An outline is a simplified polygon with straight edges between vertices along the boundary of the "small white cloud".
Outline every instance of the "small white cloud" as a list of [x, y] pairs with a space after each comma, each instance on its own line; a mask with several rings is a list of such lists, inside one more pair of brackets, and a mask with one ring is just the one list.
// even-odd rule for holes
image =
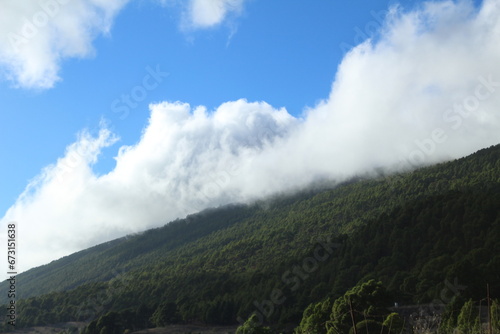
[[188, 19], [191, 26], [195, 28], [206, 28], [216, 26], [222, 22], [228, 14], [232, 13], [237, 14], [241, 12], [244, 0], [191, 0], [188, 9]]

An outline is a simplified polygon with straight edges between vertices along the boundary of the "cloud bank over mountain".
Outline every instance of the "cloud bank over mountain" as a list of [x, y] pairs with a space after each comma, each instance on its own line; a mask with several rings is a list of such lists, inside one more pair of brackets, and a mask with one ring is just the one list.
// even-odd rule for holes
[[277, 192], [289, 191], [323, 178], [340, 180], [381, 167], [400, 169], [461, 157], [477, 150], [500, 142], [500, 69], [497, 64], [500, 57], [500, 1], [486, 0], [479, 9], [467, 1], [427, 2], [410, 11], [392, 7], [378, 36], [355, 47], [344, 58], [333, 81], [330, 95], [297, 118], [264, 102], [250, 102], [243, 99], [224, 103], [214, 110], [179, 102], [151, 103], [149, 121], [137, 145], [119, 147], [114, 170], [105, 175], [96, 175], [91, 168], [103, 148], [115, 144], [117, 138], [104, 126], [96, 138], [83, 132], [77, 142], [69, 146], [64, 157], [45, 169], [28, 187], [2, 220], [18, 221], [24, 246], [21, 250], [25, 269], [100, 242], [156, 226], [208, 207], [239, 201], [247, 201]]

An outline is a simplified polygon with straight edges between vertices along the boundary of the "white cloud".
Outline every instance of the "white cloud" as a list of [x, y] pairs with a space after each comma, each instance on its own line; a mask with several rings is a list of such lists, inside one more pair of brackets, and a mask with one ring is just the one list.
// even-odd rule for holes
[[[93, 41], [98, 35], [108, 34], [112, 25], [114, 18], [130, 0], [48, 0], [30, 1], [2, 0], [0, 4], [0, 65], [1, 73], [18, 87], [41, 89], [51, 88], [61, 79], [59, 74], [62, 61], [69, 58], [82, 58], [94, 55]], [[229, 13], [237, 13], [241, 11], [243, 4], [243, 0], [192, 0], [182, 4], [188, 7], [184, 23], [188, 26], [198, 29], [212, 27], [222, 22]], [[163, 0], [163, 4], [170, 1]]]
[[201, 107], [192, 108], [189, 104], [164, 102], [152, 105], [149, 123], [137, 145], [121, 147], [116, 158], [116, 168], [106, 175], [96, 176], [91, 168], [101, 148], [112, 144], [116, 139], [104, 128], [97, 138], [92, 139], [85, 135], [53, 166], [48, 167], [8, 211], [2, 222], [17, 221], [20, 227], [22, 266], [28, 268], [105, 240], [166, 223], [171, 219], [211, 206], [254, 198], [299, 187], [324, 177], [339, 179], [370, 171], [377, 167], [425, 164], [463, 156], [481, 148], [500, 142], [500, 69], [497, 65], [500, 54], [500, 8], [498, 1], [487, 0], [479, 12], [468, 2], [426, 3], [416, 11], [403, 13], [395, 9], [377, 42], [367, 41], [348, 53], [339, 68], [329, 96], [298, 119], [263, 102], [251, 103], [244, 100], [229, 102], [210, 112]]
[[188, 9], [188, 18], [189, 24], [195, 28], [205, 28], [214, 26], [220, 24], [229, 13], [240, 13], [243, 7], [244, 0], [191, 0]]

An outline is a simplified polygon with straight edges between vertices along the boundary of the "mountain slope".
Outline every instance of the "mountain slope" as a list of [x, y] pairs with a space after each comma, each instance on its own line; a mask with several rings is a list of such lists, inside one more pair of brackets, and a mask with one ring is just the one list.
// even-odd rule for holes
[[[488, 249], [496, 249], [500, 235], [497, 227], [499, 223], [500, 146], [495, 146], [459, 160], [421, 169], [411, 173], [350, 182], [328, 190], [310, 190], [291, 196], [281, 196], [251, 205], [236, 205], [210, 210], [170, 223], [163, 227], [94, 247], [19, 275], [19, 289], [26, 300], [19, 301], [19, 325], [26, 325], [98, 318], [101, 323], [131, 321], [121, 327], [129, 328], [183, 321], [203, 321], [209, 323], [231, 324], [262, 306], [263, 300], [272, 300], [274, 288], [280, 290], [285, 301], [267, 310], [266, 321], [297, 322], [303, 309], [310, 303], [320, 300], [326, 295], [338, 296], [361, 279], [372, 277], [382, 279], [393, 293], [399, 293], [402, 299], [421, 302], [433, 298], [446, 278], [455, 274], [465, 275], [463, 258], [481, 268], [484, 277], [497, 278], [492, 271], [498, 258], [486, 258], [478, 240], [489, 240]], [[308, 259], [318, 255], [318, 245], [323, 246], [322, 261], [316, 260], [316, 265]], [[446, 226], [452, 226], [456, 232], [448, 237]], [[420, 276], [420, 272], [429, 272], [429, 277]], [[467, 246], [458, 253], [462, 242]], [[429, 237], [412, 239], [412, 235]]]

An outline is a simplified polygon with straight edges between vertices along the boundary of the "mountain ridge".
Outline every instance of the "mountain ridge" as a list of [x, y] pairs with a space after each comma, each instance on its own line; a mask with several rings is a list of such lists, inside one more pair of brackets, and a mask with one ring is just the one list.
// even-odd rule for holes
[[[424, 212], [436, 202], [441, 206], [461, 200], [467, 208], [471, 205], [482, 205], [494, 215], [500, 181], [500, 144], [479, 151], [467, 157], [402, 174], [382, 175], [377, 178], [363, 179], [347, 182], [332, 189], [304, 192], [251, 205], [237, 204], [205, 211], [142, 233], [95, 246], [19, 275], [19, 289], [25, 291], [26, 300], [19, 300], [19, 309], [25, 325], [35, 324], [38, 318], [41, 322], [99, 319], [111, 311], [121, 315], [129, 311], [145, 315], [156, 325], [178, 321], [202, 321], [207, 323], [234, 324], [237, 316], [245, 317], [255, 308], [254, 301], [271, 295], [273, 288], [283, 289], [289, 297], [278, 313], [273, 314], [267, 321], [285, 322], [298, 322], [298, 316], [309, 303], [318, 301], [326, 294], [339, 295], [365, 277], [371, 261], [379, 261], [364, 252], [370, 238], [361, 244], [355, 239], [375, 234], [375, 239], [382, 239], [387, 232], [377, 231], [376, 227], [387, 225], [386, 231], [399, 231], [396, 223], [402, 214], [408, 222], [415, 218], [406, 212]], [[290, 291], [288, 286], [283, 287], [282, 275], [311, 254], [318, 242], [329, 238], [343, 246], [314, 273], [318, 275], [302, 282], [298, 292]], [[396, 270], [401, 279], [419, 279], [416, 273], [402, 266], [401, 259], [388, 257], [382, 243], [373, 245], [374, 249], [380, 249], [380, 259], [387, 257], [387, 263], [373, 268], [394, 292], [400, 288], [395, 277], [392, 283], [384, 271]], [[100, 291], [108, 291], [114, 286], [120, 286], [120, 280], [128, 282], [127, 286], [103, 304], [102, 309], [89, 318], [79, 316], [77, 309], [84, 295], [95, 295]], [[432, 290], [416, 290], [421, 302], [430, 298], [443, 283], [438, 281]], [[412, 261], [418, 266], [424, 266], [419, 261], [433, 261], [432, 254], [426, 251]], [[173, 306], [173, 318], [167, 321], [158, 315]], [[459, 209], [453, 208], [454, 215], [447, 215], [454, 221], [461, 220]], [[419, 219], [414, 222], [423, 229], [433, 228]], [[438, 235], [446, 240], [446, 230], [441, 230]], [[400, 253], [403, 246], [396, 242], [394, 246]], [[475, 227], [490, 228], [478, 221]], [[442, 245], [439, 249], [450, 252], [451, 248]], [[480, 203], [474, 202], [475, 197], [485, 199]], [[38, 305], [45, 304], [51, 306], [42, 310]], [[425, 239], [416, 243], [427, 247]], [[164, 305], [161, 300], [172, 304]], [[439, 212], [439, 206], [432, 210]], [[440, 220], [446, 221], [446, 214]]]

